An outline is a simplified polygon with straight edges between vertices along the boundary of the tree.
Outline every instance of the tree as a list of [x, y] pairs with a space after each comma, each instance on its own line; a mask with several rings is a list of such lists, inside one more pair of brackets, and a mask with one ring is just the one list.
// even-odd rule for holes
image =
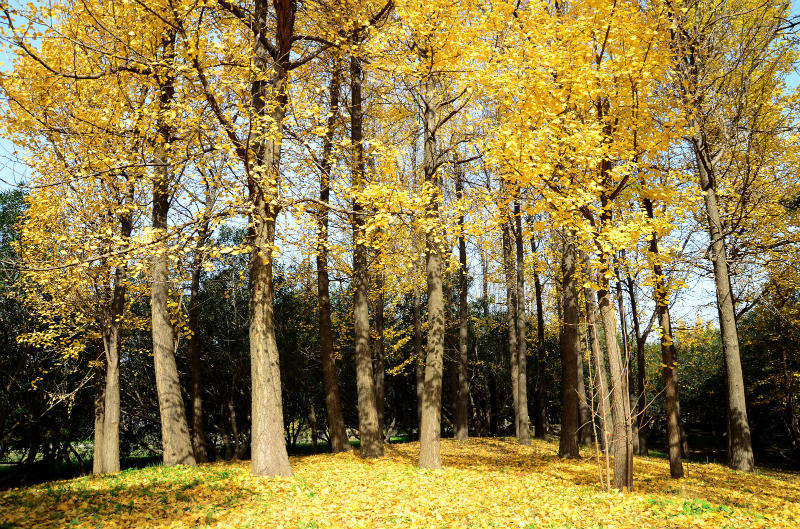
[[[458, 370], [458, 387], [455, 402], [454, 425], [454, 436], [461, 441], [466, 440], [469, 434], [468, 415], [469, 384], [467, 371], [468, 355], [468, 271], [464, 213], [462, 212], [458, 219], [458, 223], [460, 230], [458, 238], [459, 267], [458, 276], [458, 297], [459, 301], [458, 312], [458, 358], [457, 362]], [[463, 201], [463, 168], [456, 157], [454, 161], [456, 200]]]
[[[728, 234], [722, 216], [719, 194], [728, 170], [739, 163], [738, 155], [755, 142], [769, 141], [760, 122], [761, 112], [769, 112], [769, 101], [778, 83], [787, 48], [781, 39], [781, 22], [787, 18], [788, 5], [742, 2], [697, 1], [679, 9], [670, 1], [666, 5], [671, 21], [672, 47], [676, 58], [675, 71], [676, 91], [685, 109], [692, 131], [688, 141], [695, 160], [696, 173], [704, 199], [725, 364], [728, 398], [729, 464], [732, 468], [747, 472], [754, 471], [752, 443], [747, 415], [745, 389], [740, 356], [735, 304], [726, 241]], [[765, 107], [755, 101], [766, 103]]]
[[319, 311], [320, 353], [321, 354], [328, 424], [330, 430], [331, 448], [334, 453], [350, 449], [342, 414], [338, 380], [334, 358], [328, 268], [328, 245], [329, 211], [327, 207], [330, 199], [333, 140], [338, 116], [341, 78], [342, 74], [340, 62], [337, 57], [333, 62], [329, 90], [329, 112], [325, 132], [322, 155], [320, 163], [320, 204], [318, 215], [317, 271]]
[[[366, 458], [382, 457], [383, 453], [381, 427], [378, 418], [377, 399], [370, 343], [369, 306], [368, 299], [369, 287], [368, 252], [363, 213], [364, 207], [356, 200], [353, 205], [353, 283], [354, 297], [353, 306], [359, 410], [359, 429], [361, 437], [361, 457]], [[363, 137], [362, 85], [363, 79], [362, 59], [357, 55], [357, 50], [351, 50], [350, 65], [351, 97], [350, 113], [351, 119], [351, 143], [353, 147], [352, 186], [358, 189], [364, 186], [365, 178], [365, 159]], [[360, 42], [359, 37], [354, 37], [350, 44], [356, 49]]]
[[562, 259], [562, 278], [563, 314], [564, 318], [561, 333], [562, 394], [562, 409], [561, 432], [559, 444], [559, 456], [565, 458], [580, 458], [577, 440], [577, 434], [580, 427], [578, 413], [578, 385], [577, 358], [580, 354], [578, 294], [576, 272], [576, 241], [574, 235], [570, 234], [565, 237]]

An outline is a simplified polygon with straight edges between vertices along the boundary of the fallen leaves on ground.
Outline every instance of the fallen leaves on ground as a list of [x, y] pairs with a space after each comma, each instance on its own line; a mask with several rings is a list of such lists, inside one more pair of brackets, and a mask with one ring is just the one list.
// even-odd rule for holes
[[419, 470], [416, 465], [419, 446], [414, 443], [387, 446], [385, 457], [372, 461], [361, 460], [355, 452], [291, 458], [295, 478], [266, 479], [250, 476], [248, 462], [203, 464], [198, 467], [150, 467], [107, 476], [81, 478], [0, 492], [0, 529], [13, 528], [249, 528], [321, 529], [326, 528], [545, 528], [549, 529], [672, 528], [800, 528], [800, 475], [764, 470], [753, 476], [738, 473], [716, 464], [689, 464], [689, 479], [669, 480], [667, 460], [651, 458], [635, 458], [635, 489], [632, 493], [604, 492], [598, 484], [598, 471], [593, 452], [585, 452], [582, 460], [559, 460], [555, 444], [535, 440], [531, 447], [519, 446], [514, 439], [472, 439], [465, 442], [442, 440], [443, 470]]

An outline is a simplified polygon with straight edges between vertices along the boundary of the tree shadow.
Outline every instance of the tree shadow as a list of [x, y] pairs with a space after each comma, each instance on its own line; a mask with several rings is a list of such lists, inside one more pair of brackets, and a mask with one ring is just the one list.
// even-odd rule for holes
[[247, 476], [247, 463], [204, 465], [197, 468], [184, 466], [171, 467], [155, 466], [124, 471], [114, 475], [88, 476], [68, 481], [52, 482], [37, 486], [11, 490], [0, 496], [0, 528], [61, 527], [82, 524], [92, 527], [110, 524], [122, 527], [143, 527], [167, 525], [181, 521], [188, 526], [206, 525], [215, 523], [219, 514], [249, 503], [256, 493], [239, 476]]
[[[417, 476], [424, 476], [429, 486], [439, 487], [440, 478], [445, 482], [463, 473], [489, 486], [507, 483], [513, 490], [539, 479], [539, 487], [561, 489], [565, 495], [576, 489], [592, 497], [602, 493], [594, 451], [584, 450], [580, 460], [562, 460], [556, 454], [557, 444], [534, 439], [531, 446], [521, 446], [513, 439], [470, 439], [464, 442], [446, 439], [441, 442], [443, 470], [418, 470], [419, 446], [417, 442], [385, 445], [386, 457], [368, 461], [361, 460], [356, 453], [293, 456], [291, 461], [298, 477], [269, 479], [255, 477], [250, 474], [248, 461], [169, 467], [155, 466], [98, 477], [91, 476], [8, 491], [0, 494], [0, 528], [56, 527], [79, 526], [149, 527], [162, 525], [180, 527], [241, 526], [243, 514], [254, 520], [268, 520], [282, 516], [283, 509], [292, 508], [295, 516], [311, 515], [311, 505], [332, 511], [363, 501], [368, 505], [386, 505], [380, 482], [391, 474], [418, 484]], [[689, 479], [670, 480], [667, 462], [662, 459], [637, 457], [635, 461], [634, 495], [659, 501], [674, 497], [677, 504], [698, 499], [751, 512], [768, 513], [800, 503], [800, 475], [787, 473], [762, 475], [736, 473], [716, 464], [688, 465]], [[406, 501], [424, 496], [429, 489], [416, 490], [412, 486], [404, 491]]]
[[[578, 485], [598, 484], [597, 470], [593, 460], [594, 455], [584, 450], [582, 460], [571, 459], [565, 460], [557, 457], [557, 445], [541, 440], [532, 440], [531, 446], [520, 446], [515, 439], [491, 438], [471, 438], [464, 442], [448, 439], [442, 440], [442, 463], [444, 468], [478, 471], [483, 473], [491, 472], [521, 476], [529, 474], [534, 474], [566, 480]], [[397, 445], [386, 453], [413, 466], [417, 466], [418, 442]]]

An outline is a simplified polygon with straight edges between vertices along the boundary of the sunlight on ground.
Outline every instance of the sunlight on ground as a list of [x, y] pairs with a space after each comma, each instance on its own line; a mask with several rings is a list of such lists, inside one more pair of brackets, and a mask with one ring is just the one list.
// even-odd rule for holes
[[667, 460], [643, 458], [635, 459], [635, 490], [632, 494], [606, 493], [600, 490], [594, 452], [585, 451], [582, 461], [561, 461], [555, 456], [557, 445], [535, 440], [532, 447], [522, 447], [509, 439], [473, 439], [464, 443], [443, 439], [442, 451], [445, 470], [423, 471], [416, 468], [418, 443], [386, 446], [386, 457], [373, 461], [361, 461], [354, 453], [292, 457], [295, 478], [266, 479], [250, 476], [247, 462], [206, 464], [196, 469], [154, 467], [103, 477], [87, 477], [0, 492], [0, 529], [44, 527], [107, 528], [161, 527], [266, 528], [471, 528], [683, 528], [800, 528], [800, 474], [765, 472], [755, 475], [739, 474], [715, 464], [691, 464], [688, 478], [680, 481], [669, 480]]

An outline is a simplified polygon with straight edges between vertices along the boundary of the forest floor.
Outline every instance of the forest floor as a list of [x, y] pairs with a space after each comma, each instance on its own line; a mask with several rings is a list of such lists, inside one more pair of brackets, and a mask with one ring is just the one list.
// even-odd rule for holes
[[248, 462], [203, 464], [196, 468], [154, 466], [101, 477], [85, 477], [0, 492], [0, 529], [51, 527], [90, 528], [317, 528], [545, 528], [549, 529], [632, 528], [800, 528], [800, 474], [761, 469], [756, 475], [739, 474], [717, 464], [689, 464], [689, 478], [678, 481], [669, 479], [667, 460], [656, 458], [635, 458], [633, 493], [604, 492], [598, 483], [598, 469], [594, 452], [585, 450], [583, 460], [559, 460], [555, 443], [534, 440], [531, 447], [520, 446], [512, 439], [474, 439], [461, 443], [446, 438], [442, 443], [443, 470], [417, 469], [418, 443], [387, 445], [385, 457], [372, 461], [360, 460], [355, 452], [291, 457], [295, 478], [264, 479], [250, 476]]

